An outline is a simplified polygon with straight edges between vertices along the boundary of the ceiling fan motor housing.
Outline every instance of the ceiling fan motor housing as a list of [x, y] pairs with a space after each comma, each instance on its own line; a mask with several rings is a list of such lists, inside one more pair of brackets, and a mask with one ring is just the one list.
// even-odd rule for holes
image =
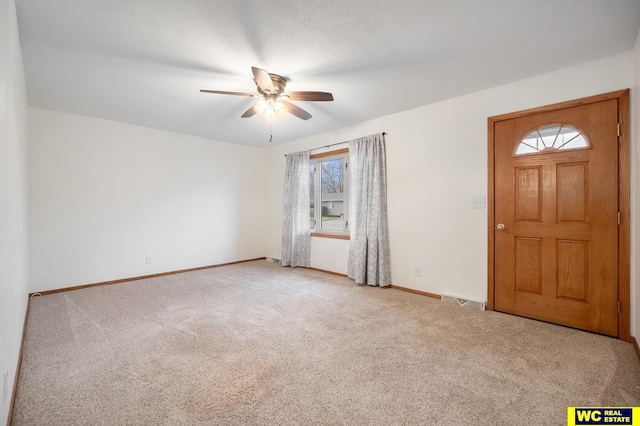
[[285, 78], [279, 75], [270, 73], [269, 74], [273, 83], [273, 87], [274, 89], [273, 93], [268, 93], [263, 90], [256, 81], [257, 91], [263, 96], [271, 94], [279, 95], [279, 94], [284, 92], [287, 82]]

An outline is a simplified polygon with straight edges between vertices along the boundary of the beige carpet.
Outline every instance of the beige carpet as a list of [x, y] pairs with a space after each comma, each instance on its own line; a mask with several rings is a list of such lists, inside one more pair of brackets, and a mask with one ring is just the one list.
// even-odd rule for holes
[[474, 311], [398, 290], [356, 286], [351, 280], [310, 270], [285, 268], [261, 261], [32, 298], [13, 420], [14, 425], [103, 425], [294, 424], [360, 424], [527, 425], [566, 424], [566, 406], [640, 406], [640, 364], [631, 344], [602, 336], [498, 313]]

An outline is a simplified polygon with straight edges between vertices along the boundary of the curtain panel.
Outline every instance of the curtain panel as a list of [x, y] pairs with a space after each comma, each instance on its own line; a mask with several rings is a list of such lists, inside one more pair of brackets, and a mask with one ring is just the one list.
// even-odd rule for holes
[[384, 135], [381, 133], [349, 141], [350, 193], [350, 241], [348, 265], [348, 276], [358, 284], [364, 284], [383, 287], [391, 284], [387, 207], [386, 153]]
[[282, 231], [282, 257], [281, 262], [282, 266], [301, 267], [309, 267], [311, 242], [310, 227], [310, 210], [309, 151], [287, 154], [286, 161], [283, 202]]

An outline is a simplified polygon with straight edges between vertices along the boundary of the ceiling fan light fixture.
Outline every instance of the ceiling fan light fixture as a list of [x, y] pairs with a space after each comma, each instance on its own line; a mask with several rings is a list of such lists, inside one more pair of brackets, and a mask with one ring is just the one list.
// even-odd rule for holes
[[285, 106], [282, 102], [278, 101], [273, 102], [273, 106], [274, 110], [277, 115], [281, 115], [287, 112], [287, 110]]
[[281, 115], [287, 112], [285, 105], [281, 102], [276, 100], [270, 99], [261, 99], [255, 106], [256, 112], [268, 118], [273, 118], [277, 116]]
[[236, 92], [213, 90], [201, 90], [201, 92], [216, 94], [251, 97], [259, 99], [258, 103], [251, 107], [241, 115], [241, 118], [250, 118], [257, 114], [261, 115], [269, 119], [275, 118], [286, 113], [289, 113], [298, 118], [305, 120], [312, 118], [312, 114], [289, 101], [309, 101], [313, 102], [328, 101], [333, 101], [333, 95], [327, 92], [305, 91], [285, 92], [287, 79], [277, 74], [270, 73], [260, 68], [252, 67], [252, 71], [259, 96], [244, 92]]

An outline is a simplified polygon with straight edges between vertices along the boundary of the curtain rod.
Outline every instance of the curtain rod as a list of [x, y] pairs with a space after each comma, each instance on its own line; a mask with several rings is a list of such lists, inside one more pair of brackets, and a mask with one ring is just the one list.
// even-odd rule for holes
[[[342, 141], [344, 142], [340, 142], [322, 146], [314, 148], [309, 149], [309, 151], [311, 151], [323, 148], [328, 148], [337, 145], [348, 143], [350, 141]], [[383, 137], [384, 136], [388, 133], [385, 132], [382, 132]], [[288, 154], [283, 155], [286, 157], [287, 155]]]

